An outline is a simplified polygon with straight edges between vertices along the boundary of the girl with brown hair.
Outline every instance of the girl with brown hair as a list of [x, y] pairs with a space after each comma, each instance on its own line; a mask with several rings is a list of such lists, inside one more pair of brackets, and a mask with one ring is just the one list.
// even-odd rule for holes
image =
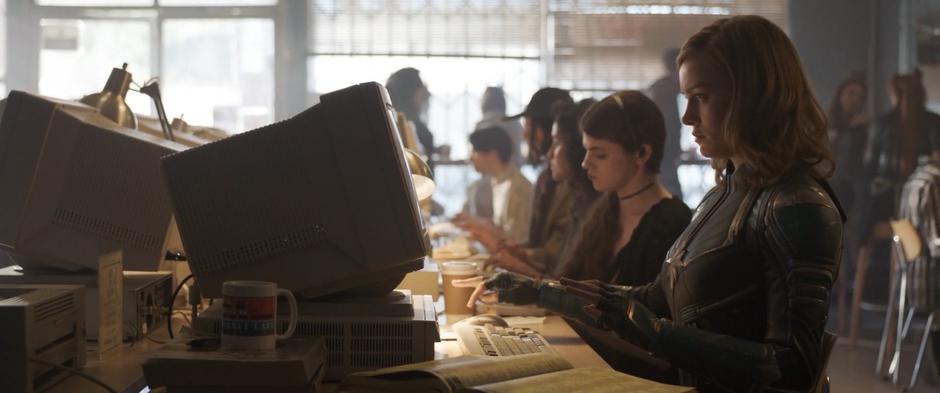
[[824, 332], [832, 284], [839, 271], [843, 216], [825, 180], [831, 170], [825, 118], [809, 87], [796, 51], [784, 32], [760, 16], [739, 16], [716, 21], [691, 37], [682, 48], [678, 61], [682, 91], [690, 100], [682, 121], [691, 126], [702, 155], [711, 158], [719, 184], [704, 197], [687, 229], [672, 246], [655, 281], [644, 286], [613, 286], [594, 281], [536, 281], [509, 275], [493, 276], [484, 286], [499, 293], [500, 301], [532, 302], [610, 330], [680, 368], [682, 383], [696, 386], [699, 392], [764, 391], [811, 392], [825, 383], [824, 369], [834, 337]]
[[659, 181], [658, 175], [663, 153], [665, 130], [662, 114], [651, 100], [638, 91], [621, 91], [604, 99], [589, 109], [582, 120], [583, 143], [587, 153], [582, 164], [595, 189], [602, 194], [591, 209], [570, 257], [552, 275], [583, 279], [592, 279], [624, 285], [641, 285], [652, 281], [660, 269], [663, 257], [671, 244], [688, 224], [691, 218], [691, 211], [680, 199], [672, 196]]

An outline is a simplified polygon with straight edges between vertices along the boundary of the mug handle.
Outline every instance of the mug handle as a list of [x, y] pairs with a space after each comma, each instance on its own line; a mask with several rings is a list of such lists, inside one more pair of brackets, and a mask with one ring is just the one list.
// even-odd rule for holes
[[290, 321], [287, 329], [284, 334], [276, 335], [276, 340], [286, 339], [291, 337], [295, 331], [298, 320], [298, 307], [293, 293], [287, 289], [279, 288], [276, 292], [278, 296], [283, 296], [287, 298], [290, 309]]

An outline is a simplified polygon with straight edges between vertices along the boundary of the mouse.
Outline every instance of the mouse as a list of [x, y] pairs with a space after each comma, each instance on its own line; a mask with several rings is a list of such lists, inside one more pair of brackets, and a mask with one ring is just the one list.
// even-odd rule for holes
[[483, 326], [487, 324], [490, 324], [494, 326], [509, 327], [508, 322], [500, 316], [493, 314], [481, 314], [475, 316], [469, 317], [458, 322], [461, 323], [470, 325]]

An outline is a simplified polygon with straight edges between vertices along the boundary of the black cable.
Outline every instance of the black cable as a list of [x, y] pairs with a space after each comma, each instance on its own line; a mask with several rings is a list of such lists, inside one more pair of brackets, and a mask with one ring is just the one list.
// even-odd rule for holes
[[40, 359], [36, 357], [30, 357], [29, 359], [30, 361], [45, 365], [66, 372], [82, 377], [100, 386], [106, 390], [111, 393], [117, 393], [117, 391], [100, 380], [88, 374], [72, 368]]
[[169, 306], [167, 312], [167, 323], [168, 331], [170, 339], [174, 339], [174, 336], [172, 328], [172, 321], [174, 305], [175, 301], [183, 285], [189, 280], [193, 278], [193, 274], [190, 274], [182, 280], [178, 285], [174, 292]]

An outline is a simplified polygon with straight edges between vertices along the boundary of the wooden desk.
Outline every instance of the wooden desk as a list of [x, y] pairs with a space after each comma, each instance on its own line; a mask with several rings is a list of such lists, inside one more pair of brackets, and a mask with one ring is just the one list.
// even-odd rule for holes
[[[121, 393], [136, 393], [141, 391], [146, 385], [141, 366], [146, 359], [148, 352], [163, 346], [147, 340], [142, 340], [133, 344], [125, 343], [121, 348], [114, 351], [101, 360], [97, 359], [94, 352], [89, 352], [86, 364], [82, 371], [101, 380]], [[69, 376], [61, 382], [53, 386], [48, 393], [107, 393], [104, 389], [88, 380], [77, 376]], [[169, 338], [164, 325], [162, 331], [154, 332], [153, 339], [163, 341]]]

